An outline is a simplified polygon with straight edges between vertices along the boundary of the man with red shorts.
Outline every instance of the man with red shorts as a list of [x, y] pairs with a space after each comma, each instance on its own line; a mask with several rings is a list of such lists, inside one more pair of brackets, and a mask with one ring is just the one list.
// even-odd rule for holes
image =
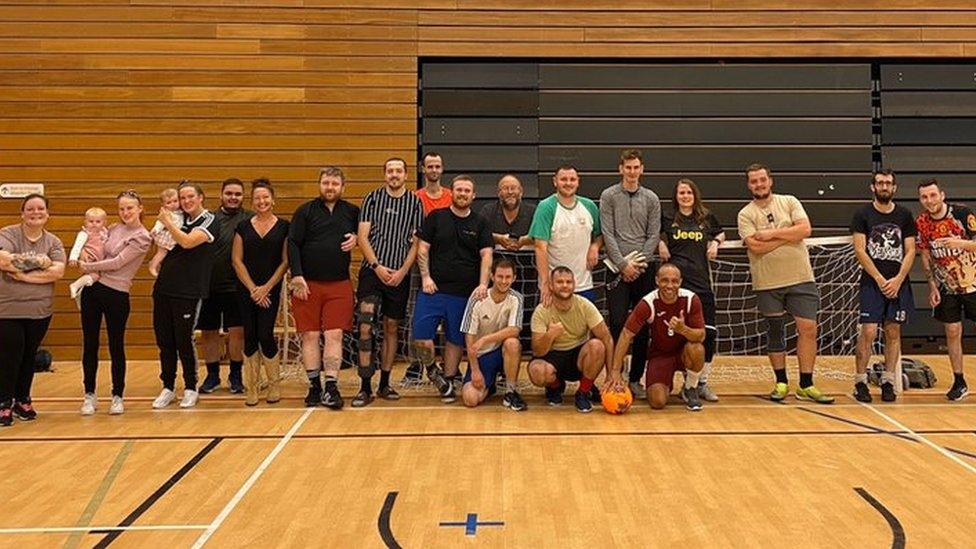
[[678, 267], [666, 262], [659, 267], [656, 277], [657, 290], [646, 295], [634, 308], [627, 320], [616, 345], [609, 384], [612, 389], [619, 390], [625, 386], [621, 377], [621, 369], [626, 352], [636, 334], [647, 324], [650, 337], [648, 348], [645, 384], [649, 403], [653, 409], [661, 409], [665, 407], [672, 388], [674, 374], [679, 371], [686, 372], [687, 376], [680, 394], [690, 411], [700, 411], [702, 406], [697, 391], [698, 379], [704, 365], [704, 351], [705, 328], [701, 301], [693, 292], [681, 288], [681, 273]]
[[[326, 168], [321, 171], [319, 181], [320, 196], [300, 206], [292, 217], [288, 241], [288, 256], [292, 278], [292, 310], [297, 331], [301, 334], [303, 361], [310, 386], [305, 401], [306, 406], [314, 406], [319, 403], [331, 409], [340, 410], [344, 404], [336, 383], [341, 365], [343, 331], [352, 329], [354, 299], [349, 274], [351, 251], [355, 246], [360, 208], [340, 198], [344, 185], [344, 174], [340, 168]], [[323, 392], [320, 374], [324, 364], [325, 388]], [[319, 347], [322, 333], [326, 338], [324, 347]]]

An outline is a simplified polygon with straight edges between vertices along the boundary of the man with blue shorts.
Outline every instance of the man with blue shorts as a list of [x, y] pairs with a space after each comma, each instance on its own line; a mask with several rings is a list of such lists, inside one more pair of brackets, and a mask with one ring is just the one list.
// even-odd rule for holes
[[475, 407], [495, 393], [498, 376], [503, 370], [505, 374], [506, 392], [502, 405], [514, 411], [522, 411], [528, 408], [516, 389], [521, 359], [521, 346], [519, 338], [524, 310], [523, 296], [511, 288], [515, 278], [515, 265], [510, 259], [500, 258], [492, 265], [492, 285], [486, 299], [477, 300], [472, 296], [468, 301], [461, 330], [465, 335], [468, 360], [468, 368], [463, 380], [462, 399], [466, 406]]
[[[437, 387], [443, 402], [452, 404], [456, 399], [456, 389], [450, 380], [457, 372], [465, 343], [461, 328], [469, 297], [480, 301], [488, 296], [488, 282], [492, 259], [493, 239], [486, 220], [470, 209], [475, 196], [475, 184], [471, 176], [459, 175], [451, 181], [452, 203], [450, 207], [433, 211], [425, 218], [421, 229], [418, 262], [422, 280], [422, 291], [418, 293], [414, 310], [412, 350], [416, 360], [424, 366], [428, 376]], [[434, 340], [437, 328], [443, 321], [444, 325], [445, 346], [443, 371], [434, 362]]]
[[908, 321], [914, 308], [912, 291], [907, 279], [915, 257], [917, 229], [911, 212], [892, 201], [897, 189], [894, 175], [890, 170], [874, 173], [871, 188], [875, 199], [855, 212], [851, 225], [855, 254], [862, 268], [859, 292], [860, 313], [859, 317], [860, 327], [857, 351], [854, 396], [858, 401], [868, 403], [873, 401], [867, 385], [867, 366], [870, 359], [879, 324], [883, 325], [885, 346], [884, 353], [885, 370], [881, 382], [882, 401], [889, 402], [897, 400], [894, 388], [895, 373], [900, 354], [901, 325]]

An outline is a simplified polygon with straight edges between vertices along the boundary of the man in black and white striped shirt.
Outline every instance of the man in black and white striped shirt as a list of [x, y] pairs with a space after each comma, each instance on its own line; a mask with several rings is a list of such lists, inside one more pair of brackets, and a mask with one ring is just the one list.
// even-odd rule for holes
[[380, 362], [381, 375], [377, 393], [381, 398], [396, 400], [400, 396], [388, 383], [396, 352], [398, 323], [405, 317], [410, 288], [410, 270], [416, 258], [418, 243], [417, 233], [423, 221], [423, 207], [420, 199], [406, 189], [406, 162], [399, 158], [391, 158], [384, 163], [385, 186], [369, 193], [363, 201], [358, 229], [358, 239], [364, 258], [360, 272], [357, 292], [358, 304], [356, 314], [356, 321], [359, 338], [359, 372], [362, 382], [361, 390], [352, 401], [352, 407], [367, 406], [373, 399], [371, 381], [375, 368], [373, 353], [374, 332], [381, 314], [383, 319], [383, 344]]

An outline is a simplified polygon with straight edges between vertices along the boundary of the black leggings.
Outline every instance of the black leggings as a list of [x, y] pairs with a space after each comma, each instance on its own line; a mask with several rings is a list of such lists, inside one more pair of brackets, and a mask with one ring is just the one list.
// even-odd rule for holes
[[272, 304], [267, 308], [260, 307], [251, 298], [249, 292], [239, 291], [239, 297], [244, 335], [244, 354], [251, 357], [260, 349], [265, 357], [272, 358], [278, 354], [278, 345], [274, 330], [280, 303], [281, 288], [279, 284], [267, 294]]
[[197, 360], [193, 333], [199, 312], [201, 300], [153, 295], [153, 322], [156, 341], [159, 351], [161, 371], [160, 375], [164, 388], [174, 391], [178, 357], [182, 366], [185, 389], [195, 391], [197, 384]]
[[[607, 301], [610, 331], [615, 341], [618, 340], [628, 317], [633, 308], [642, 298], [653, 290], [655, 265], [632, 282], [628, 283], [622, 281], [615, 287], [607, 291]], [[647, 328], [643, 327], [633, 340], [632, 346], [629, 381], [638, 383], [643, 377], [645, 372], [647, 351], [649, 337]]]
[[116, 290], [97, 282], [93, 285], [83, 289], [81, 296], [81, 319], [83, 334], [83, 380], [85, 393], [92, 393], [96, 392], [96, 381], [99, 362], [99, 354], [101, 323], [104, 315], [111, 359], [112, 395], [122, 397], [125, 389], [126, 361], [124, 342], [126, 326], [130, 311], [129, 293]]
[[13, 399], [19, 402], [29, 402], [34, 373], [35, 355], [48, 329], [51, 320], [49, 316], [41, 319], [0, 319], [0, 402], [7, 404]]

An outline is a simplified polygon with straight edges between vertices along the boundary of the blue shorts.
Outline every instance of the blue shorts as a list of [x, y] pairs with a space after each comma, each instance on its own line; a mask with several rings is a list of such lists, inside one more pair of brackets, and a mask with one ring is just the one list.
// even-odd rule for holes
[[859, 324], [882, 324], [888, 322], [903, 324], [910, 320], [915, 307], [910, 283], [906, 281], [902, 284], [896, 297], [892, 299], [887, 298], [881, 291], [877, 284], [873, 281], [864, 281], [860, 284], [859, 293], [860, 312], [859, 319]]
[[434, 340], [439, 323], [444, 322], [444, 334], [447, 341], [455, 345], [463, 347], [465, 343], [461, 327], [468, 298], [440, 293], [429, 294], [419, 291], [417, 295], [413, 313], [413, 340]]
[[[496, 393], [497, 378], [499, 373], [503, 371], [503, 360], [502, 347], [500, 346], [494, 350], [477, 357], [479, 368], [484, 378], [489, 397]], [[470, 364], [463, 378], [463, 383], [467, 383], [471, 381], [472, 374]]]
[[592, 303], [596, 304], [596, 293], [595, 289], [590, 289], [574, 292], [578, 295], [586, 299]]

